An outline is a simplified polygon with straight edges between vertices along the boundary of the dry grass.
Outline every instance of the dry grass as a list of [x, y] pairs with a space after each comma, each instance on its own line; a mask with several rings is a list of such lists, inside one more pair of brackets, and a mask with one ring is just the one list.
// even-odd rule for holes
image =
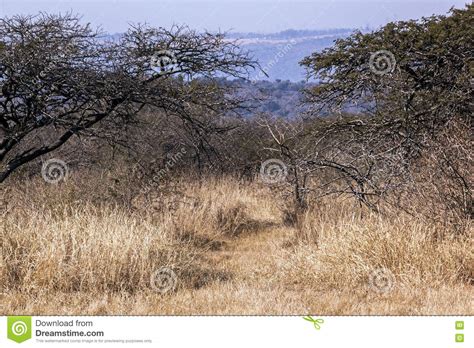
[[[30, 313], [35, 314], [303, 314], [307, 313], [338, 314], [473, 314], [474, 248], [472, 234], [455, 235], [416, 219], [400, 215], [388, 218], [366, 213], [361, 220], [359, 212], [350, 202], [329, 200], [318, 204], [299, 216], [293, 226], [287, 222], [284, 200], [259, 183], [241, 182], [231, 178], [198, 181], [176, 179], [172, 190], [157, 190], [126, 200], [126, 192], [117, 197], [107, 175], [95, 180], [84, 174], [59, 185], [49, 185], [38, 179], [10, 186], [2, 191], [3, 208], [0, 226], [0, 314]], [[164, 294], [155, 291], [150, 284], [151, 275], [164, 265], [174, 270], [178, 277], [177, 289]], [[374, 282], [372, 276], [379, 270], [386, 273], [388, 284]]]

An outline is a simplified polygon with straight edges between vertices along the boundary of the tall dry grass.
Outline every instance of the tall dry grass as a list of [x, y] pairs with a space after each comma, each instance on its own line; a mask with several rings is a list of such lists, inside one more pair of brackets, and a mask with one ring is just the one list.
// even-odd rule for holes
[[296, 240], [291, 244], [287, 252], [280, 260], [282, 272], [281, 281], [287, 279], [319, 289], [361, 289], [369, 287], [372, 274], [378, 270], [382, 270], [392, 277], [393, 285], [391, 289], [407, 290], [411, 291], [427, 287], [435, 289], [444, 286], [453, 286], [462, 284], [473, 285], [474, 275], [474, 240], [472, 236], [472, 229], [465, 235], [444, 231], [444, 238], [440, 239], [439, 227], [424, 220], [401, 214], [394, 214], [390, 216], [382, 216], [375, 213], [365, 212], [362, 218], [352, 203], [345, 201], [329, 201], [310, 209], [300, 216]]
[[[261, 183], [240, 181], [230, 177], [199, 180], [172, 178], [173, 185], [142, 190], [127, 191], [127, 180], [104, 174], [82, 172], [73, 174], [64, 184], [50, 185], [38, 178], [25, 182], [18, 181], [2, 189], [2, 207], [0, 229], [0, 301], [2, 314], [22, 313], [49, 314], [297, 314], [314, 311], [324, 314], [472, 314], [474, 262], [472, 228], [462, 235], [446, 232], [439, 234], [439, 227], [419, 219], [398, 214], [383, 216], [361, 212], [349, 201], [331, 199], [314, 203], [291, 224], [286, 218], [287, 200]], [[165, 294], [157, 293], [150, 284], [151, 275], [161, 267], [169, 267], [177, 273], [178, 283], [175, 290]], [[381, 285], [372, 277], [383, 271]]]
[[271, 201], [266, 205], [256, 204], [258, 193], [238, 182], [214, 180], [205, 184], [194, 184], [184, 181], [180, 183], [181, 190], [155, 192], [155, 199], [150, 203], [140, 194], [133, 200], [131, 208], [106, 203], [109, 197], [103, 197], [103, 202], [98, 202], [96, 197], [89, 197], [87, 189], [97, 196], [98, 191], [107, 196], [107, 189], [96, 187], [81, 188], [80, 184], [84, 179], [73, 177], [67, 183], [56, 186], [45, 183], [40, 179], [14, 187], [3, 193], [4, 205], [0, 233], [0, 289], [5, 292], [13, 289], [26, 292], [37, 289], [57, 291], [123, 291], [132, 292], [149, 287], [151, 273], [161, 267], [169, 267], [180, 275], [192, 275], [202, 267], [200, 260], [204, 252], [215, 245], [215, 240], [223, 236], [235, 236], [252, 227], [262, 218], [272, 219]]

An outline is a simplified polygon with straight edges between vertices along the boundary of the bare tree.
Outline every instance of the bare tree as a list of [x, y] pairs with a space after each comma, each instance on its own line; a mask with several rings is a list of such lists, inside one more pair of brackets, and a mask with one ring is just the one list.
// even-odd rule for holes
[[[199, 109], [211, 112], [225, 112], [238, 106], [225, 92], [224, 87], [214, 82], [215, 77], [230, 75], [236, 77], [246, 76], [248, 69], [257, 64], [233, 42], [225, 40], [222, 34], [198, 33], [186, 27], [174, 27], [169, 30], [144, 26], [131, 27], [120, 39], [111, 40], [83, 23], [74, 15], [53, 15], [41, 14], [37, 16], [17, 16], [0, 20], [0, 135], [0, 183], [19, 167], [62, 146], [72, 137], [106, 133], [97, 133], [100, 127], [120, 127], [134, 118], [145, 106], [176, 115], [198, 133], [206, 127], [194, 117], [193, 110]], [[48, 137], [43, 135], [49, 130]]]

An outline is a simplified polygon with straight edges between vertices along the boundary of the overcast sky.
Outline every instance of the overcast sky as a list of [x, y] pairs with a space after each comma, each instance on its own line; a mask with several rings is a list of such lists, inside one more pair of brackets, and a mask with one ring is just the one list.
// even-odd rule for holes
[[169, 1], [147, 0], [0, 0], [0, 13], [2, 17], [17, 14], [33, 14], [40, 11], [57, 13], [70, 11], [83, 15], [84, 20], [102, 28], [110, 33], [123, 32], [129, 23], [149, 23], [153, 25], [168, 27], [173, 24], [186, 24], [196, 29], [250, 32], [274, 32], [289, 29], [308, 29], [376, 27], [384, 24], [389, 21], [416, 18], [433, 14], [445, 14], [452, 6], [463, 7], [467, 0], [389, 0], [382, 1], [336, 0], [291, 1], [287, 0], [212, 0], [204, 1], [179, 0]]

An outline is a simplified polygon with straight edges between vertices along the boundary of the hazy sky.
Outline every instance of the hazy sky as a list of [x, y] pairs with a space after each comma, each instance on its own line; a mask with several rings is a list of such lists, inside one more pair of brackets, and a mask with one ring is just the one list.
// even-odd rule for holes
[[383, 1], [335, 0], [292, 1], [288, 0], [216, 0], [200, 1], [180, 0], [170, 1], [146, 0], [0, 0], [0, 16], [10, 16], [16, 14], [33, 14], [40, 11], [57, 13], [70, 11], [83, 15], [84, 20], [100, 26], [105, 30], [111, 33], [124, 31], [128, 23], [141, 23], [145, 22], [158, 26], [168, 27], [173, 24], [186, 24], [199, 30], [206, 29], [213, 31], [220, 30], [267, 32], [275, 32], [291, 28], [296, 29], [315, 29], [349, 27], [353, 28], [369, 26], [376, 27], [393, 20], [399, 20], [446, 13], [452, 6], [463, 7], [468, 0], [387, 0]]

